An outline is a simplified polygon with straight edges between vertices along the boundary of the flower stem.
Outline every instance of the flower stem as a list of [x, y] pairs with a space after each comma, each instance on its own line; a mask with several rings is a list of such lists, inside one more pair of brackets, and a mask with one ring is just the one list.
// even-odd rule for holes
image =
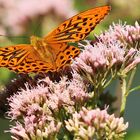
[[134, 78], [136, 72], [136, 68], [135, 67], [131, 73], [128, 83], [127, 88], [127, 89], [126, 93], [127, 91], [126, 95], [127, 93], [127, 97], [130, 92], [130, 88], [132, 84], [132, 82]]
[[140, 89], [140, 86], [138, 86], [134, 88], [129, 91], [129, 94], [132, 92]]
[[122, 98], [120, 112], [120, 116], [123, 116], [124, 114], [125, 109], [126, 105], [127, 96], [128, 96], [131, 90], [130, 89], [132, 82], [134, 78], [135, 72], [136, 74], [136, 69], [134, 69], [131, 73], [129, 80], [127, 81], [125, 77], [121, 78], [121, 83], [122, 87], [121, 85], [122, 93]]
[[122, 98], [120, 112], [120, 116], [123, 116], [124, 114], [126, 103], [126, 97], [127, 99], [126, 94], [126, 79], [124, 77], [122, 80], [121, 78], [121, 83], [122, 87], [121, 85], [122, 93]]

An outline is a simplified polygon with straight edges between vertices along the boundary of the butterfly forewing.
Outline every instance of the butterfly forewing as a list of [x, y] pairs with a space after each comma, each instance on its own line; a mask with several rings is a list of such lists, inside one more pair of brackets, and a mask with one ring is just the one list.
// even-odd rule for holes
[[54, 43], [71, 42], [75, 42], [84, 39], [95, 27], [108, 13], [110, 9], [110, 7], [108, 6], [102, 6], [104, 7], [99, 7], [92, 9], [86, 11], [76, 15], [69, 19], [64, 22], [57, 27], [59, 28], [57, 28], [46, 36], [44, 39], [45, 40], [49, 43]]
[[2, 48], [0, 48], [0, 66], [2, 67], [6, 67], [10, 69], [11, 70], [21, 73], [38, 72], [42, 72], [55, 71], [55, 69], [52, 63], [51, 62], [46, 60], [47, 61], [42, 60], [42, 59], [36, 51], [31, 45], [23, 44], [19, 45], [18, 45]]

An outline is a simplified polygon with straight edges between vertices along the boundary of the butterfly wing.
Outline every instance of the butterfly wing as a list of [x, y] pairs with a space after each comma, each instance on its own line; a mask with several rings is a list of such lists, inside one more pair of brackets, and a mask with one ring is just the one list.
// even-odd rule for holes
[[[71, 42], [75, 42], [84, 39], [104, 17], [108, 12], [111, 8], [109, 6], [105, 6], [103, 7], [99, 7], [94, 9], [88, 10], [73, 17], [69, 19], [64, 22], [57, 28], [45, 37], [44, 37], [42, 41], [46, 43], [46, 54], [50, 54], [51, 57], [45, 57], [45, 59], [41, 57], [36, 48], [36, 51], [32, 45], [30, 45], [24, 44], [6, 47], [4, 48], [0, 48], [0, 67], [6, 67], [14, 71], [16, 71], [20, 73], [39, 72], [46, 72], [50, 71], [52, 72], [60, 70], [62, 68], [68, 64], [71, 63], [72, 59], [73, 58], [77, 56], [80, 52], [79, 48], [77, 48], [73, 46], [70, 46], [66, 43]], [[42, 54], [45, 53], [44, 51], [41, 51]], [[42, 46], [37, 46], [40, 47]]]
[[110, 6], [102, 6], [104, 7], [99, 7], [92, 9], [86, 11], [76, 15], [71, 18], [67, 20], [61, 24], [54, 30], [45, 37], [44, 36], [44, 40], [51, 44], [52, 43], [72, 42], [75, 42], [84, 39], [95, 27], [105, 16], [106, 15], [107, 15], [110, 10]]
[[84, 39], [94, 28], [105, 16], [109, 12], [110, 8], [109, 6], [103, 6], [105, 7], [100, 7], [89, 10], [86, 11], [72, 17], [61, 24], [55, 30], [50, 33], [45, 37], [42, 39], [50, 45], [48, 45], [52, 53], [53, 58], [55, 63], [55, 66], [57, 71], [62, 68], [67, 64], [71, 63], [73, 57], [74, 59], [80, 52], [79, 48], [72, 46], [70, 46], [66, 43], [71, 42], [75, 42]]
[[53, 69], [55, 69], [49, 58], [44, 61], [43, 60], [35, 49], [30, 45], [25, 44], [21, 44], [21, 45], [10, 46], [8, 47], [0, 48], [0, 67], [6, 67], [13, 71], [21, 73], [37, 72], [41, 72], [56, 71]]
[[55, 44], [51, 44], [50, 47], [49, 47], [52, 52], [53, 60], [54, 63], [53, 63], [55, 66], [55, 70], [58, 71], [71, 63], [73, 58], [74, 58], [79, 55], [80, 51], [81, 50], [77, 47], [70, 45], [69, 45], [66, 43], [53, 43]]

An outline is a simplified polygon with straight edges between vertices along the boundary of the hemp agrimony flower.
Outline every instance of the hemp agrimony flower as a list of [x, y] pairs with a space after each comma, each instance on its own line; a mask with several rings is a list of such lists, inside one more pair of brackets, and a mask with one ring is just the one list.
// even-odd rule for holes
[[[77, 57], [72, 65], [72, 68], [77, 71], [80, 75], [87, 79], [93, 84], [95, 88], [101, 87], [104, 88], [110, 83], [112, 79], [116, 78], [121, 75], [124, 76], [134, 68], [140, 63], [140, 58], [138, 46], [140, 41], [140, 35], [139, 37], [140, 31], [140, 27], [137, 22], [136, 22], [135, 26], [124, 25], [118, 24], [114, 24], [112, 27], [111, 25], [109, 31], [107, 31], [98, 36], [97, 37], [97, 42], [94, 44], [90, 44], [90, 42], [86, 40], [86, 45], [81, 44], [84, 48], [83, 52]], [[131, 45], [132, 46], [133, 44], [133, 47], [127, 47]]]
[[122, 118], [115, 118], [115, 116], [114, 115], [110, 115], [108, 114], [106, 109], [102, 110], [99, 109], [99, 108], [92, 110], [87, 110], [87, 109], [83, 107], [81, 111], [79, 113], [75, 112], [72, 116], [72, 118], [67, 121], [65, 121], [66, 125], [66, 127], [70, 132], [74, 132], [72, 133], [74, 136], [75, 140], [83, 139], [86, 140], [94, 139], [101, 140], [105, 139], [106, 140], [112, 140], [117, 139], [115, 140], [121, 139], [125, 136], [126, 132], [124, 131], [127, 129], [128, 125], [128, 123], [124, 123], [124, 119]]
[[53, 139], [57, 137], [58, 133], [60, 130], [62, 123], [60, 120], [62, 120], [67, 116], [68, 112], [69, 114], [74, 112], [76, 108], [73, 106], [80, 107], [89, 98], [88, 95], [85, 90], [83, 83], [75, 77], [72, 81], [68, 81], [68, 79], [64, 77], [59, 83], [55, 82], [52, 82], [49, 78], [43, 79], [45, 80], [40, 80], [37, 86], [30, 89], [27, 84], [25, 89], [23, 89], [16, 94], [10, 97], [9, 100], [10, 109], [8, 113], [9, 118], [14, 121], [15, 120], [20, 119], [18, 120], [20, 121], [16, 122], [16, 125], [11, 127], [10, 132], [13, 134], [12, 138], [16, 140], [17, 139], [36, 139], [40, 138], [45, 139], [45, 138], [49, 139]]

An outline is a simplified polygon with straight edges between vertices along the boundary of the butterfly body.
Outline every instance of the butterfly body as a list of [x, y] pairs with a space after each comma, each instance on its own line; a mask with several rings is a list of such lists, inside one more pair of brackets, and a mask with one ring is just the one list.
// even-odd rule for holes
[[10, 46], [2, 48], [0, 48], [0, 67], [6, 67], [10, 69], [11, 70], [21, 73], [25, 73], [36, 72], [34, 73], [42, 72], [46, 72], [50, 71], [53, 72], [61, 70], [72, 62], [72, 59], [79, 55], [80, 51], [80, 49], [74, 46], [67, 44], [70, 42], [77, 42], [84, 39], [95, 27], [108, 13], [111, 7], [107, 6], [102, 6], [104, 7], [99, 7], [92, 9], [86, 11], [76, 15], [60, 24], [56, 29], [51, 32], [46, 36], [42, 38], [37, 37], [35, 36], [31, 36], [31, 44], [23, 44]]
[[51, 52], [51, 48], [50, 47], [47, 43], [47, 42], [44, 41], [40, 38], [35, 36], [31, 36], [31, 40], [30, 38], [31, 42], [31, 44], [32, 46], [44, 61], [46, 61], [48, 59], [52, 59], [52, 55], [53, 55]]

